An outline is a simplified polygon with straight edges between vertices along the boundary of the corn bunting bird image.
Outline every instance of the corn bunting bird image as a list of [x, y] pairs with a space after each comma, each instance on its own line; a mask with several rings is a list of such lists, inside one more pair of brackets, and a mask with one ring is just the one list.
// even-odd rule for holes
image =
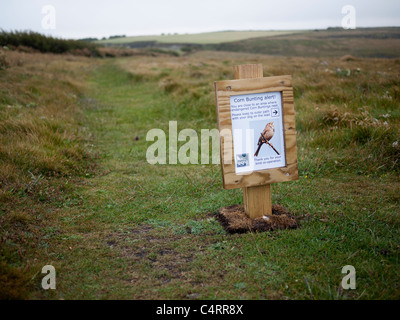
[[269, 122], [265, 127], [259, 138], [258, 142], [258, 146], [254, 156], [257, 157], [262, 145], [265, 143], [272, 147], [275, 152], [279, 155], [279, 153], [273, 146], [269, 141], [271, 140], [274, 135], [275, 131], [274, 124], [273, 122]]

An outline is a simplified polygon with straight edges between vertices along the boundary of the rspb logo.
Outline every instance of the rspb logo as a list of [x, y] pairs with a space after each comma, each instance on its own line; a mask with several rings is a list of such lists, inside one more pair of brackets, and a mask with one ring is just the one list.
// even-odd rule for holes
[[249, 166], [249, 154], [247, 153], [245, 154], [237, 154], [236, 157], [236, 166], [237, 168]]

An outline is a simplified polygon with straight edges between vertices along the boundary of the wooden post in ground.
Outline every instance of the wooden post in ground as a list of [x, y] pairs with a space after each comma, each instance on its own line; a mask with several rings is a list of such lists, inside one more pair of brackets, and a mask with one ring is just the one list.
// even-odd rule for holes
[[[271, 189], [270, 184], [265, 185], [246, 187], [243, 188], [243, 198], [244, 208], [247, 215], [252, 219], [272, 214]], [[262, 78], [263, 76], [263, 69], [262, 64], [248, 64], [246, 65], [236, 65], [234, 68], [234, 79], [239, 79]]]

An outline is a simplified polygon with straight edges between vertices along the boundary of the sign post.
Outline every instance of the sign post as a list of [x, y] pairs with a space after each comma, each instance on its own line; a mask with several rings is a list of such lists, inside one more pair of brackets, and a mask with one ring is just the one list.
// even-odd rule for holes
[[271, 183], [298, 180], [297, 151], [292, 81], [291, 76], [263, 77], [263, 68], [261, 64], [234, 66], [234, 80], [219, 81], [215, 82], [218, 120], [220, 134], [221, 162], [224, 189], [243, 188], [243, 195], [244, 211], [252, 219], [272, 215], [271, 190]]

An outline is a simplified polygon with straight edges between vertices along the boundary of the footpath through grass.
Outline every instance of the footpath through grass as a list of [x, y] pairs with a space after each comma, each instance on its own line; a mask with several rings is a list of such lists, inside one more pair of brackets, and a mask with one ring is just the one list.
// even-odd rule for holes
[[[336, 68], [341, 64], [329, 59], [329, 72], [325, 72], [326, 65], [314, 60], [275, 60], [274, 66], [269, 57], [232, 55], [229, 61], [225, 55], [203, 53], [186, 57], [146, 57], [111, 60], [96, 65], [80, 103], [85, 113], [79, 125], [86, 134], [86, 143], [97, 155], [97, 170], [83, 177], [67, 190], [56, 212], [48, 211], [46, 238], [42, 237], [34, 249], [19, 243], [36, 262], [31, 270], [29, 298], [98, 299], [398, 299], [400, 295], [399, 278], [399, 183], [395, 152], [384, 144], [393, 144], [395, 140], [383, 140], [380, 130], [374, 127], [364, 132], [358, 118], [361, 111], [368, 124], [372, 109], [358, 110], [357, 103], [376, 103], [375, 95], [383, 80], [374, 81], [375, 69], [390, 64], [380, 60], [361, 80], [355, 72], [349, 76], [338, 74]], [[286, 207], [302, 221], [300, 229], [236, 235], [227, 235], [212, 215], [221, 207], [243, 202], [241, 190], [222, 190], [220, 165], [149, 165], [146, 160], [146, 150], [152, 143], [145, 140], [149, 129], [160, 128], [168, 134], [168, 121], [178, 120], [178, 131], [187, 127], [197, 131], [216, 128], [215, 105], [212, 88], [213, 80], [233, 78], [232, 65], [252, 61], [267, 65], [264, 75], [294, 73], [297, 117], [300, 176], [300, 181], [273, 185], [273, 201]], [[390, 111], [389, 125], [392, 139], [398, 138], [398, 99], [395, 95], [395, 69], [385, 80], [393, 86], [385, 88], [395, 100], [380, 107], [379, 114]], [[45, 291], [40, 288], [40, 267], [46, 264], [53, 264], [57, 271], [57, 290]], [[357, 290], [343, 290], [340, 285], [344, 265], [352, 265], [356, 268]], [[361, 102], [342, 101], [349, 93], [357, 96], [357, 84], [368, 78], [372, 79]], [[23, 266], [25, 261], [15, 257], [13, 267]], [[380, 141], [383, 146], [377, 154], [371, 153]], [[343, 103], [349, 103], [351, 111], [345, 115]], [[312, 77], [321, 86], [314, 88], [310, 83]], [[356, 70], [356, 64], [349, 64], [346, 69]], [[8, 221], [6, 208], [2, 214], [4, 221]], [[333, 100], [323, 103], [324, 95]], [[360, 130], [355, 137], [354, 130]]]
[[[79, 226], [89, 224], [80, 241], [73, 245], [81, 254], [69, 262], [65, 271], [66, 283], [76, 282], [74, 270], [86, 260], [86, 268], [80, 269], [79, 276], [84, 278], [80, 288], [82, 297], [117, 298], [183, 299], [187, 298], [208, 299], [278, 299], [397, 298], [399, 293], [399, 238], [396, 187], [390, 186], [392, 178], [383, 175], [371, 177], [367, 175], [361, 176], [357, 170], [350, 172], [335, 170], [336, 173], [318, 175], [304, 166], [316, 167], [318, 151], [306, 153], [300, 181], [274, 185], [273, 201], [287, 207], [296, 215], [302, 218], [301, 229], [257, 234], [227, 235], [211, 215], [220, 207], [243, 202], [241, 190], [226, 191], [221, 188], [220, 166], [216, 165], [149, 165], [144, 157], [151, 142], [145, 141], [146, 132], [153, 128], [161, 128], [168, 134], [168, 121], [178, 120], [178, 130], [191, 127], [199, 132], [201, 128], [215, 128], [213, 92], [205, 92], [213, 86], [205, 80], [207, 72], [215, 72], [212, 64], [199, 68], [195, 61], [189, 62], [188, 71], [178, 66], [185, 61], [166, 61], [154, 59], [151, 70], [141, 70], [136, 60], [123, 60], [105, 65], [96, 71], [92, 79], [92, 100], [87, 101], [87, 116], [89, 127], [95, 135], [104, 173], [100, 176], [92, 178], [82, 190], [84, 206], [76, 208], [80, 211]], [[342, 269], [346, 265], [353, 265], [357, 272], [357, 290], [347, 291], [341, 289]], [[225, 67], [216, 78], [230, 76]], [[300, 135], [299, 148], [303, 151], [306, 144]], [[198, 96], [198, 90], [203, 90], [203, 96]]]

